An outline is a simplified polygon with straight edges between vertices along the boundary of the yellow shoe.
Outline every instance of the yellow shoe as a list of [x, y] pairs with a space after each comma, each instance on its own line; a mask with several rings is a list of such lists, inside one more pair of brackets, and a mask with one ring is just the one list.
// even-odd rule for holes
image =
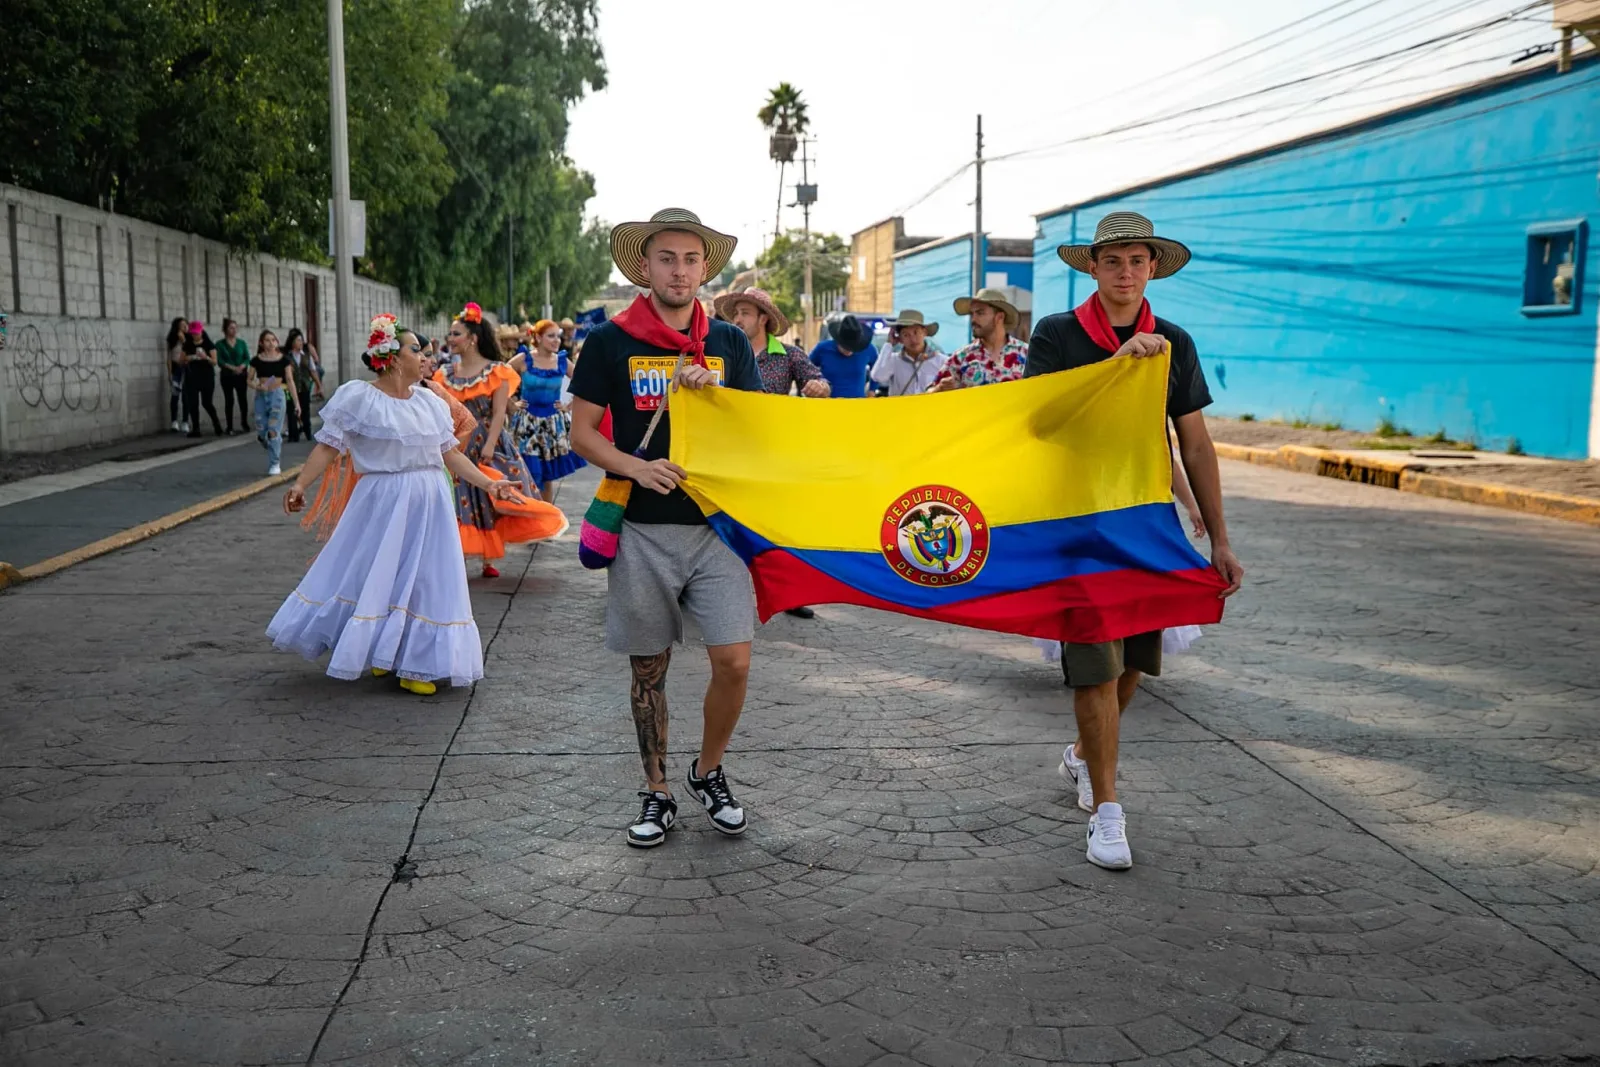
[[371, 670], [371, 674], [375, 677], [382, 677], [391, 673], [389, 670], [376, 667], [372, 667]]
[[436, 684], [430, 681], [420, 681], [408, 679], [401, 679], [400, 684], [402, 688], [419, 695], [433, 695], [437, 689]]

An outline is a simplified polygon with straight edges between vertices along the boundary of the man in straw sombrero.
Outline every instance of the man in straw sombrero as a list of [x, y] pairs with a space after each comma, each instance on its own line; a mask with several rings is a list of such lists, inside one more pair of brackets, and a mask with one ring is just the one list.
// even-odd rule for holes
[[897, 340], [885, 347], [870, 372], [870, 380], [891, 397], [924, 394], [938, 378], [947, 357], [928, 342], [939, 331], [939, 323], [926, 321], [921, 310], [903, 310], [888, 324]]
[[951, 355], [931, 391], [936, 392], [1020, 379], [1024, 374], [1029, 346], [1011, 334], [1020, 322], [1020, 312], [1001, 289], [983, 288], [974, 296], [956, 298], [953, 305], [956, 315], [970, 316], [974, 340]]
[[[666, 766], [668, 720], [665, 686], [672, 646], [683, 639], [683, 614], [692, 617], [707, 648], [711, 667], [700, 752], [689, 771], [687, 783], [720, 834], [740, 835], [748, 823], [720, 765], [743, 706], [756, 616], [751, 580], [742, 561], [716, 537], [696, 503], [678, 485], [686, 473], [668, 460], [670, 434], [669, 387], [702, 388], [717, 385], [758, 392], [763, 387], [747, 336], [731, 323], [710, 320], [697, 297], [703, 284], [724, 270], [737, 239], [706, 227], [692, 211], [669, 207], [643, 222], [626, 222], [613, 228], [609, 244], [615, 266], [643, 292], [627, 309], [589, 333], [572, 382], [574, 449], [613, 478], [631, 482], [609, 571], [605, 631], [607, 649], [631, 657], [630, 697], [645, 776], [641, 815], [625, 834], [628, 845], [645, 848], [662, 844], [677, 815]], [[608, 409], [613, 419], [614, 444], [602, 435], [599, 426]]]
[[[1233, 595], [1245, 573], [1229, 542], [1223, 510], [1218, 461], [1201, 412], [1212, 402], [1192, 337], [1178, 325], [1154, 315], [1145, 294], [1147, 283], [1176, 274], [1190, 259], [1190, 251], [1177, 241], [1157, 236], [1150, 220], [1135, 212], [1111, 212], [1098, 223], [1093, 243], [1058, 246], [1062, 261], [1095, 279], [1097, 289], [1075, 310], [1047, 316], [1036, 325], [1031, 339], [1025, 377], [1075, 368], [1119, 356], [1146, 357], [1171, 351], [1167, 415], [1176, 430], [1181, 456], [1211, 540], [1213, 566], [1229, 584], [1221, 596]], [[1162, 634], [1157, 631], [1106, 643], [1063, 646], [1062, 664], [1067, 684], [1072, 687], [1079, 737], [1064, 753], [1060, 771], [1076, 784], [1079, 807], [1090, 813], [1086, 854], [1090, 862], [1109, 869], [1126, 869], [1132, 865], [1124, 812], [1117, 799], [1116, 782], [1120, 720], [1143, 675], [1161, 673]]]

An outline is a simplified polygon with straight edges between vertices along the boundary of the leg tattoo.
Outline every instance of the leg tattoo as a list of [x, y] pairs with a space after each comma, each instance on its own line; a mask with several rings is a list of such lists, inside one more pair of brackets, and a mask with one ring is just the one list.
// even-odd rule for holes
[[665, 685], [671, 654], [670, 648], [656, 656], [631, 656], [632, 677], [630, 699], [646, 781], [652, 789], [666, 789], [666, 758], [668, 719]]

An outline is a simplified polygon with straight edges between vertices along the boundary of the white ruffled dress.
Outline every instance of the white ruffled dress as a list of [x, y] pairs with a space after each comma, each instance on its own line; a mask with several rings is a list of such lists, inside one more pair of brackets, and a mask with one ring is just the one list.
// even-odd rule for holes
[[276, 647], [315, 659], [332, 649], [327, 675], [354, 680], [376, 667], [419, 682], [448, 679], [452, 685], [467, 685], [484, 676], [481, 640], [472, 612], [455, 510], [441, 455], [456, 444], [448, 406], [424, 386], [415, 387], [409, 399], [395, 399], [363, 380], [344, 383], [322, 409], [317, 441], [349, 454], [359, 478], [332, 536], [266, 630]]

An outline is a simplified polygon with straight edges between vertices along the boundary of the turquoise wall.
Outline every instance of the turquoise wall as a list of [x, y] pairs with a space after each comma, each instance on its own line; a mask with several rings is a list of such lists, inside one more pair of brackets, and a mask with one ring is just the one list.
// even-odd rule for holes
[[[1154, 219], [1158, 233], [1189, 244], [1195, 258], [1180, 274], [1149, 286], [1152, 308], [1194, 334], [1219, 414], [1308, 419], [1370, 430], [1382, 417], [1424, 435], [1441, 429], [1454, 438], [1504, 448], [1513, 438], [1530, 453], [1562, 457], [1588, 455], [1600, 295], [1595, 226], [1600, 220], [1600, 62], [1590, 61], [1563, 75], [1545, 72], [1323, 140], [1130, 194], [1040, 216], [1034, 267], [1034, 321], [1086, 299], [1094, 282], [1059, 261], [1056, 245], [1089, 239], [1099, 218], [1111, 210], [1136, 210]], [[1575, 218], [1589, 225], [1577, 314], [1528, 316], [1522, 310], [1530, 226]]]

